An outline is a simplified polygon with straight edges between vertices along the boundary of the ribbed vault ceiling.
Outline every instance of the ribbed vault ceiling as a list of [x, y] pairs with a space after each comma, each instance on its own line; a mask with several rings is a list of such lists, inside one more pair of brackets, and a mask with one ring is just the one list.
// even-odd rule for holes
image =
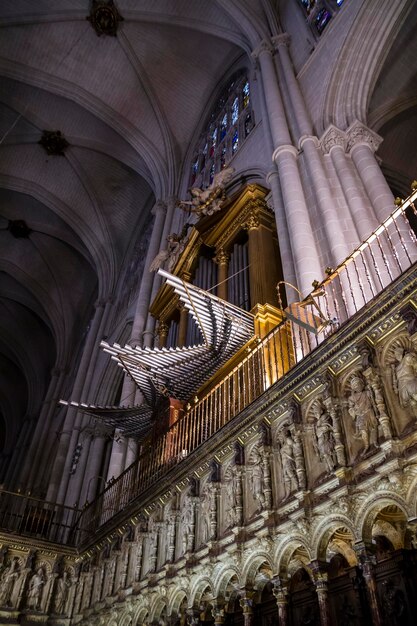
[[[83, 338], [96, 300], [112, 296], [125, 260], [148, 217], [155, 198], [166, 198], [178, 192], [177, 186], [187, 149], [221, 77], [249, 47], [248, 34], [241, 25], [252, 11], [263, 12], [256, 2], [241, 3], [236, 10], [231, 2], [225, 11], [220, 3], [199, 0], [117, 0], [117, 7], [123, 18], [116, 37], [98, 36], [87, 19], [92, 4], [90, 0], [2, 0], [0, 10], [0, 417], [7, 425], [0, 439], [9, 450], [25, 416], [37, 418], [52, 367], [69, 368], [74, 354]], [[63, 156], [49, 155], [39, 143], [44, 130], [61, 132], [69, 144]], [[23, 220], [27, 236], [15, 237], [9, 226]]]

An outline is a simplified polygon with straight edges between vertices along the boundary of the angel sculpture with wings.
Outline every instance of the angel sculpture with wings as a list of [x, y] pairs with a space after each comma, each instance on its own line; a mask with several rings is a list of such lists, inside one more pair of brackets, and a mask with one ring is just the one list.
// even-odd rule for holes
[[207, 189], [191, 188], [190, 192], [192, 196], [192, 201], [181, 201], [178, 206], [184, 210], [194, 213], [199, 217], [212, 215], [221, 209], [221, 205], [225, 198], [224, 190], [226, 185], [231, 179], [234, 172], [234, 168], [228, 167], [223, 169], [215, 175], [212, 183]]
[[149, 266], [149, 271], [154, 272], [163, 266], [167, 260], [167, 265], [166, 269], [170, 271], [173, 269], [179, 257], [185, 248], [187, 232], [191, 224], [186, 223], [183, 228], [180, 234], [174, 233], [170, 234], [167, 238], [167, 248], [160, 251]]

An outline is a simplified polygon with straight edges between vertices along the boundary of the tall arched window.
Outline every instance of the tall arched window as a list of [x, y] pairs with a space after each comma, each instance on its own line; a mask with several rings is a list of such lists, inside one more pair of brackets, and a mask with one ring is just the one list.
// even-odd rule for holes
[[211, 183], [216, 173], [226, 166], [241, 144], [251, 131], [254, 125], [254, 120], [251, 102], [250, 84], [245, 73], [239, 72], [232, 79], [217, 101], [214, 107], [208, 123], [197, 145], [192, 164], [190, 180], [190, 185], [206, 186]]
[[317, 35], [321, 35], [334, 14], [343, 3], [345, 0], [299, 0], [303, 6], [307, 16], [307, 20]]

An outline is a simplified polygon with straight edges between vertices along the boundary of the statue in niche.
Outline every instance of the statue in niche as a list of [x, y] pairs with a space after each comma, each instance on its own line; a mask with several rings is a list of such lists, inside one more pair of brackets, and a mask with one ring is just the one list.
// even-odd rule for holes
[[398, 395], [401, 407], [406, 409], [411, 408], [413, 415], [417, 417], [417, 355], [415, 351], [404, 349], [401, 345], [397, 345], [394, 349], [394, 354], [395, 362], [392, 366], [393, 372], [393, 384], [395, 393]]
[[65, 613], [65, 609], [70, 587], [71, 587], [72, 583], [67, 571], [64, 571], [61, 577], [60, 576], [57, 580], [54, 605], [56, 614], [61, 615]]
[[294, 455], [294, 442], [292, 438], [291, 431], [288, 430], [279, 432], [278, 440], [280, 444], [280, 453], [282, 472], [285, 488], [285, 497], [289, 496], [291, 492], [299, 488], [299, 485], [296, 468], [296, 463]]
[[174, 556], [175, 548], [175, 538], [176, 522], [176, 518], [175, 513], [170, 513], [167, 523], [166, 546], [166, 561], [172, 561]]
[[206, 542], [210, 537], [210, 517], [211, 495], [210, 488], [207, 483], [203, 491], [201, 502], [200, 514], [201, 526], [201, 541]]
[[226, 504], [225, 508], [227, 511], [227, 517], [226, 522], [228, 528], [234, 527], [239, 521], [239, 507], [241, 510], [242, 504], [242, 492], [240, 478], [238, 474], [236, 466], [229, 465], [225, 473], [226, 495]]
[[228, 167], [223, 169], [215, 175], [212, 183], [207, 189], [193, 188], [189, 190], [192, 196], [192, 201], [181, 201], [178, 206], [185, 211], [194, 213], [199, 217], [212, 215], [221, 209], [221, 205], [225, 199], [225, 187], [232, 177], [234, 172], [234, 168]]
[[40, 606], [43, 588], [46, 581], [43, 570], [41, 566], [32, 576], [29, 583], [27, 598], [27, 607], [35, 610], [39, 610]]
[[20, 575], [18, 558], [14, 557], [9, 566], [6, 568], [1, 576], [0, 583], [0, 606], [9, 606], [11, 598], [16, 582]]
[[182, 539], [182, 544], [183, 554], [192, 549], [192, 540], [194, 520], [193, 519], [193, 505], [190, 497], [185, 497], [183, 505], [181, 515]]
[[313, 414], [316, 420], [314, 427], [314, 432], [313, 445], [320, 459], [326, 466], [329, 473], [333, 471], [336, 465], [335, 444], [335, 440], [332, 419], [330, 415], [320, 399], [313, 405]]
[[376, 409], [371, 389], [367, 387], [366, 383], [360, 375], [357, 373], [350, 377], [351, 392], [348, 398], [348, 411], [355, 423], [356, 431], [355, 438], [362, 440], [364, 447], [363, 454], [367, 452], [371, 447], [377, 447], [378, 422], [376, 415]]
[[257, 444], [252, 449], [249, 458], [249, 482], [251, 491], [253, 496], [259, 505], [259, 509], [263, 510], [265, 507], [264, 478], [263, 465], [263, 457]]

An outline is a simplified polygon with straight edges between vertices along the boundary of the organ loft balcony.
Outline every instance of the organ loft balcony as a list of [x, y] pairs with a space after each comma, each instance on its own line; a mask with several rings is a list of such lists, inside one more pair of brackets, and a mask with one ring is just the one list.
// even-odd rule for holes
[[[371, 467], [383, 474], [383, 461], [412, 455], [417, 442], [415, 426], [417, 399], [417, 368], [416, 239], [412, 226], [416, 216], [416, 191], [395, 207], [391, 215], [336, 268], [327, 268], [324, 279], [315, 281], [310, 294], [302, 294], [283, 278], [274, 217], [266, 201], [266, 191], [255, 184], [226, 201], [222, 211], [185, 224], [167, 271], [160, 268], [161, 285], [150, 309], [159, 326], [159, 346], [155, 348], [103, 344], [104, 348], [135, 381], [144, 396], [142, 406], [125, 408], [77, 405], [96, 420], [140, 441], [140, 457], [83, 509], [66, 507], [22, 494], [1, 491], [0, 526], [3, 536], [16, 536], [86, 555], [128, 528], [145, 524], [154, 511], [177, 492], [198, 498], [203, 477], [208, 476], [206, 485], [223, 483], [223, 462], [232, 454], [234, 467], [246, 466], [248, 473], [254, 472], [256, 451], [281, 458], [279, 470], [263, 469], [262, 494], [254, 492], [236, 513], [239, 519], [228, 523], [219, 509], [212, 517], [210, 529], [203, 538], [201, 519], [189, 545], [170, 554], [170, 564], [209, 546], [228, 544], [231, 527], [235, 535], [262, 532], [263, 524], [276, 527], [298, 508], [319, 506], [324, 494], [336, 493], [364, 477]], [[366, 387], [371, 395], [375, 427], [360, 425], [359, 397]], [[325, 414], [333, 448], [326, 447], [318, 424]], [[159, 555], [152, 567], [162, 566], [165, 557]], [[286, 467], [285, 452], [291, 453], [291, 462]]]

